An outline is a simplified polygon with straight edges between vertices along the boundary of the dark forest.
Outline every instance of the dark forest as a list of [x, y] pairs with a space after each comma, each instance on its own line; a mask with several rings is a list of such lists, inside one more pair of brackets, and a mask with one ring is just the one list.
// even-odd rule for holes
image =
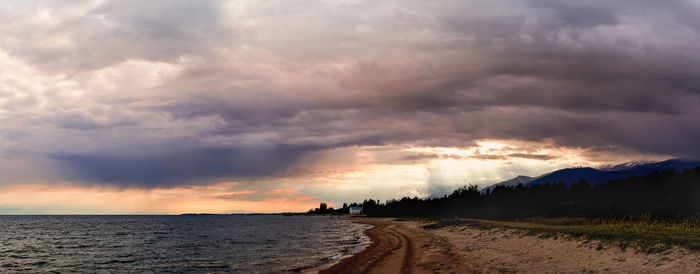
[[[405, 197], [398, 200], [394, 199], [381, 203], [372, 199], [368, 199], [361, 203], [354, 203], [349, 206], [362, 205], [367, 216], [380, 217], [459, 217], [485, 219], [515, 219], [537, 217], [612, 217], [651, 216], [655, 218], [668, 219], [700, 216], [700, 167], [690, 170], [679, 171], [672, 169], [653, 172], [644, 176], [611, 181], [592, 187], [583, 179], [568, 187], [562, 182], [554, 182], [526, 187], [519, 185], [515, 187], [500, 186], [480, 193], [477, 186], [470, 185], [459, 188], [452, 193], [441, 198], [429, 198]], [[333, 210], [332, 208], [316, 209], [316, 213], [346, 212], [347, 204], [341, 209]]]

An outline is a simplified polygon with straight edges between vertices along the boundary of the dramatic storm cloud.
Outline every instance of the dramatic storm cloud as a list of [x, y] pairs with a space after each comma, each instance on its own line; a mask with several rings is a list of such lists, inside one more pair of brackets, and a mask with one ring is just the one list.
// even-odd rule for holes
[[[228, 191], [254, 192], [258, 200], [271, 188], [294, 189], [296, 194], [335, 201], [362, 199], [369, 193], [381, 195], [427, 195], [469, 183], [485, 184], [520, 174], [532, 175], [568, 165], [601, 164], [644, 158], [700, 157], [700, 9], [699, 1], [201, 1], [4, 1], [0, 9], [0, 185], [72, 183], [78, 185], [144, 189], [186, 187], [236, 182]], [[246, 195], [211, 194], [233, 200]]]

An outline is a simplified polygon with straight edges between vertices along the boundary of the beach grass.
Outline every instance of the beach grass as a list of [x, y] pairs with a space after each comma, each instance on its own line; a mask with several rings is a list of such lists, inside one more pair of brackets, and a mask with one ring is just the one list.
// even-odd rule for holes
[[[681, 218], [673, 220], [659, 220], [642, 216], [633, 218], [537, 218], [511, 221], [482, 220], [457, 218], [451, 219], [441, 219], [423, 227], [426, 228], [437, 228], [447, 226], [460, 226], [464, 225], [481, 229], [502, 228], [514, 229], [522, 231], [529, 235], [536, 235], [542, 237], [554, 237], [569, 236], [589, 241], [598, 241], [604, 244], [612, 244], [624, 249], [632, 247], [640, 251], [651, 253], [661, 252], [673, 246], [677, 246], [700, 252], [700, 221], [696, 218]], [[601, 244], [598, 248], [604, 248]]]

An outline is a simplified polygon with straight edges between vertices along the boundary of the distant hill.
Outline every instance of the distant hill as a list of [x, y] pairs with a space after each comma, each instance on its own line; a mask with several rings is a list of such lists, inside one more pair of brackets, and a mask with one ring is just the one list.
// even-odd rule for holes
[[484, 192], [488, 189], [492, 189], [498, 186], [508, 186], [506, 187], [517, 186], [518, 184], [522, 184], [525, 185], [531, 182], [537, 178], [533, 177], [532, 177], [520, 175], [510, 180], [509, 180], [494, 184], [484, 188], [480, 191]]
[[525, 184], [525, 186], [531, 186], [540, 184], [564, 182], [567, 186], [573, 184], [577, 182], [582, 178], [589, 182], [589, 184], [594, 185], [593, 180], [602, 176], [605, 172], [593, 168], [587, 167], [580, 168], [570, 168], [558, 170]]
[[[691, 160], [675, 159], [657, 163], [633, 165], [625, 169], [618, 168], [608, 171], [591, 168], [572, 168], [559, 170], [530, 182], [530, 184], [548, 180], [574, 182], [586, 177], [589, 181], [598, 182], [611, 178], [653, 172], [645, 175], [630, 177], [598, 184], [594, 187], [576, 184], [565, 187], [558, 185], [538, 185], [531, 187], [496, 187], [487, 193], [480, 193], [475, 186], [464, 186], [441, 198], [428, 198], [424, 199], [407, 197], [389, 200], [385, 204], [377, 203], [364, 207], [367, 216], [378, 217], [460, 217], [477, 219], [510, 220], [526, 218], [576, 217], [593, 218], [609, 218], [613, 220], [624, 218], [628, 220], [637, 219], [644, 222], [657, 220], [691, 224], [695, 223], [700, 215], [700, 162]], [[698, 166], [692, 169], [687, 167]]]
[[609, 169], [600, 170], [588, 167], [580, 168], [572, 168], [559, 170], [541, 177], [526, 184], [525, 186], [531, 186], [541, 184], [563, 182], [568, 186], [577, 182], [581, 179], [584, 179], [592, 186], [608, 182], [612, 180], [629, 178], [631, 176], [642, 176], [657, 171], [672, 169], [679, 171], [686, 169], [691, 169], [700, 166], [700, 161], [685, 159], [672, 159], [660, 162], [641, 164], [631, 164], [629, 163], [615, 166]]
[[629, 178], [631, 176], [635, 176], [639, 177], [654, 172], [669, 169], [673, 169], [680, 171], [687, 169], [691, 169], [700, 166], [700, 161], [688, 159], [672, 159], [660, 162], [630, 162], [618, 165], [601, 167], [597, 169], [589, 167], [569, 168], [559, 170], [536, 177], [532, 177], [520, 175], [512, 179], [494, 184], [483, 189], [482, 193], [488, 189], [492, 189], [498, 186], [516, 186], [519, 184], [526, 186], [530, 186], [548, 183], [554, 183], [563, 182], [568, 186], [572, 184], [577, 183], [580, 179], [584, 179], [592, 186], [604, 183], [613, 180]]
[[657, 163], [653, 161], [632, 161], [630, 162], [624, 163], [616, 165], [602, 166], [595, 169], [597, 169], [603, 171], [616, 171], [623, 170], [643, 165]]

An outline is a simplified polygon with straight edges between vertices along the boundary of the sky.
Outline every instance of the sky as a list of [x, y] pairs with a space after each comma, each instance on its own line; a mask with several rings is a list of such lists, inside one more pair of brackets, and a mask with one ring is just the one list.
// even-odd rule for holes
[[305, 211], [325, 201], [336, 207], [344, 202], [444, 194], [466, 184], [484, 186], [521, 175], [535, 176], [561, 168], [700, 156], [700, 0], [487, 1], [347, 1], [343, 0], [197, 1], [78, 0], [64, 1], [8, 0], [0, 2], [0, 214], [175, 214], [191, 212], [228, 213]]

